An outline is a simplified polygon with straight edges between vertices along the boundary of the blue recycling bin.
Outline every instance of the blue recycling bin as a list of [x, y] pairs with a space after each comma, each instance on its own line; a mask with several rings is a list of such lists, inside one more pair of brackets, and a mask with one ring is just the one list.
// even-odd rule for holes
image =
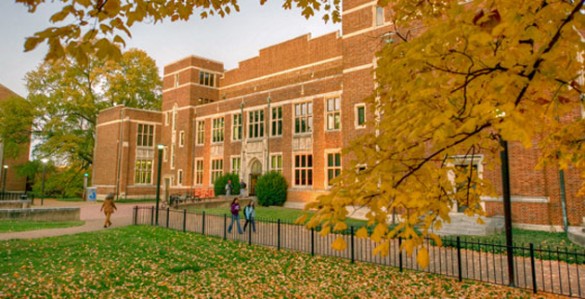
[[97, 188], [95, 187], [87, 187], [87, 193], [86, 191], [87, 197], [87, 201], [96, 201], [97, 197]]

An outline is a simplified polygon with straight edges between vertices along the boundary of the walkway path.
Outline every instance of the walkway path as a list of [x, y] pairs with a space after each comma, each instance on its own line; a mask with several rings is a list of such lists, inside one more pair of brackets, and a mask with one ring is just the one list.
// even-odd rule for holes
[[[104, 229], [103, 225], [105, 218], [104, 214], [100, 210], [102, 202], [67, 202], [50, 199], [45, 199], [42, 207], [38, 199], [33, 207], [37, 208], [48, 207], [80, 207], [80, 220], [85, 221], [85, 225], [65, 228], [46, 229], [30, 231], [6, 233], [0, 233], [0, 240], [21, 239], [28, 239], [67, 235], [100, 230]], [[117, 210], [112, 216], [112, 227], [118, 227], [132, 225], [133, 208], [138, 204], [132, 203], [116, 203]], [[150, 206], [149, 204], [143, 203], [142, 206]]]

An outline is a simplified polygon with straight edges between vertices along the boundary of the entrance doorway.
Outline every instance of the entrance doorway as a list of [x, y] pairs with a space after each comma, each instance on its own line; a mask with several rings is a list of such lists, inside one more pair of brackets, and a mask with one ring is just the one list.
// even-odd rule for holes
[[257, 181], [260, 176], [262, 172], [262, 167], [261, 163], [257, 160], [254, 160], [251, 165], [251, 168], [249, 178], [249, 195], [251, 196], [255, 196], [256, 194], [256, 189], [255, 191]]

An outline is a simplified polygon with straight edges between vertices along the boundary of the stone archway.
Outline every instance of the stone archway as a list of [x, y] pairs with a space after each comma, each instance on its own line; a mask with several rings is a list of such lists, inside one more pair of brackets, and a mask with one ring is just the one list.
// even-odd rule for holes
[[255, 196], [255, 188], [257, 181], [257, 180], [262, 173], [262, 165], [259, 160], [255, 159], [253, 159], [250, 163], [249, 185], [249, 189], [248, 187], [250, 197], [251, 196]]

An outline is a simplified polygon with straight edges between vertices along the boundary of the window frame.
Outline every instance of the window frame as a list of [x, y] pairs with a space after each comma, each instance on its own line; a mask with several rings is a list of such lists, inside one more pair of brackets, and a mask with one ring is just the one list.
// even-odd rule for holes
[[[277, 106], [279, 107], [275, 107], [271, 108], [270, 118], [270, 136], [273, 137], [278, 137], [282, 136], [283, 132], [283, 115], [282, 106]], [[275, 118], [275, 111], [277, 112]]]
[[[338, 97], [333, 97], [325, 98], [325, 127], [324, 125], [326, 131], [341, 131], [341, 97], [337, 96]], [[333, 110], [330, 110], [330, 104], [329, 106], [330, 101], [333, 101]], [[330, 120], [333, 121], [332, 127], [330, 127]], [[334, 118], [330, 119], [330, 116]]]
[[215, 80], [216, 74], [214, 73], [209, 72], [201, 70], [199, 72], [199, 85], [211, 87], [215, 87]]
[[[325, 152], [325, 175], [324, 175], [326, 182], [325, 186], [329, 188], [332, 187], [331, 180], [335, 179], [336, 178], [340, 175], [341, 175], [342, 167], [342, 159], [341, 152], [338, 148], [334, 150], [329, 150]], [[330, 165], [330, 159], [329, 161], [330, 155], [334, 155], [333, 157], [333, 161], [334, 165]], [[335, 176], [331, 177], [330, 172], [333, 171]], [[335, 164], [339, 161], [339, 165]], [[336, 156], [338, 156], [338, 160], [336, 158]]]
[[[247, 121], [248, 129], [248, 139], [260, 139], [264, 138], [265, 121], [264, 114], [264, 109], [259, 109], [255, 110], [248, 111], [248, 123]], [[251, 116], [254, 115], [254, 117]]]
[[[304, 102], [294, 103], [293, 106], [293, 119], [294, 135], [305, 135], [312, 134], [313, 130], [313, 101], [302, 101]], [[300, 124], [304, 121], [306, 124], [306, 130], [301, 129], [304, 127]], [[304, 110], [305, 104], [307, 108]], [[297, 114], [299, 112], [302, 114]]]
[[[235, 155], [230, 157], [230, 173], [239, 175], [239, 173], [241, 169], [241, 160], [242, 160], [240, 155]], [[237, 170], [235, 167], [234, 168], [235, 164], [237, 164]], [[237, 161], [237, 163], [236, 163], [233, 162]]]
[[[283, 157], [282, 153], [271, 153], [270, 156], [270, 163], [269, 167], [270, 171], [276, 171], [282, 174], [283, 172]], [[276, 165], [279, 167], [274, 167], [275, 158], [277, 158], [276, 160], [280, 162], [280, 165]]]
[[[356, 129], [361, 129], [366, 128], [366, 118], [367, 112], [365, 103], [360, 103], [355, 105], [354, 106], [354, 124]], [[360, 124], [359, 121], [359, 110], [362, 109], [363, 109], [363, 123]]]
[[[137, 159], [134, 164], [134, 184], [137, 185], [152, 185], [153, 173], [153, 168], [154, 160], [150, 159]], [[146, 168], [144, 164], [147, 164], [143, 162], [150, 162], [150, 170], [146, 169]], [[145, 179], [148, 178], [148, 181]]]
[[[211, 159], [210, 168], [210, 185], [213, 186], [216, 179], [222, 176], [223, 174], [223, 162], [224, 162], [223, 158], [217, 158], [215, 159]], [[218, 168], [213, 168], [216, 166], [221, 166]], [[219, 164], [221, 165], [216, 165]]]
[[[194, 168], [195, 170], [194, 181], [194, 185], [202, 186], [203, 185], [204, 171], [204, 162], [203, 158], [196, 158], [194, 162], [195, 166]], [[200, 168], [198, 167], [201, 166]]]
[[197, 122], [196, 141], [196, 145], [204, 145], [205, 143], [205, 120], [200, 120], [198, 121]]
[[185, 133], [182, 129], [179, 133], [179, 147], [184, 147], [185, 143]]
[[222, 117], [218, 117], [213, 119], [212, 122], [212, 143], [214, 144], [223, 143], [225, 140], [225, 119], [222, 115]]
[[[236, 114], [232, 114], [232, 141], [241, 141], [242, 139], [243, 128], [242, 113], [234, 113]], [[238, 121], [240, 122], [236, 122], [236, 119], [240, 120]]]
[[[155, 128], [153, 124], [138, 123], [136, 127], [136, 146], [142, 148], [153, 148], [154, 146], [154, 130]], [[147, 127], [149, 130], [149, 132], [144, 131]], [[146, 145], [144, 144], [146, 141]]]
[[[301, 188], [312, 188], [314, 183], [313, 178], [314, 174], [313, 173], [314, 162], [312, 153], [294, 153], [293, 156], [293, 186]], [[305, 157], [306, 165], [302, 165], [303, 160], [302, 157]]]
[[178, 186], [182, 186], [183, 185], [184, 175], [183, 171], [182, 169], [178, 169], [177, 172], [177, 184]]

